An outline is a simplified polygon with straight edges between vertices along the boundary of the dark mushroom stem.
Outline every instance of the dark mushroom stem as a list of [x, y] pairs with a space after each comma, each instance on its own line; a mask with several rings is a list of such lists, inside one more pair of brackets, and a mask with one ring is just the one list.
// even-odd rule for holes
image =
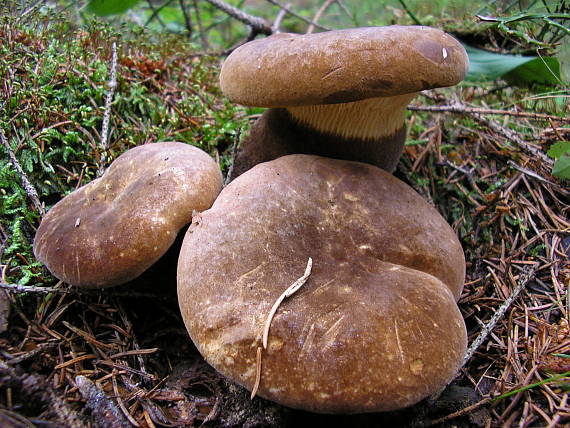
[[404, 122], [405, 108], [416, 92], [392, 97], [378, 97], [350, 103], [327, 104], [268, 109], [254, 125], [249, 135], [242, 143], [235, 159], [232, 179], [259, 163], [269, 161], [288, 154], [314, 154], [334, 158], [364, 162], [377, 166], [389, 172], [395, 169], [404, 147], [406, 132]]

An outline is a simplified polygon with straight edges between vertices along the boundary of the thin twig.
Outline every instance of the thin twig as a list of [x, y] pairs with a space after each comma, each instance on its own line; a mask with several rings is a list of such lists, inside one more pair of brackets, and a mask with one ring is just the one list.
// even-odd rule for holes
[[249, 14], [221, 0], [204, 0], [206, 1], [235, 19], [246, 24], [250, 26], [255, 33], [260, 34], [264, 34], [268, 35], [272, 34], [271, 28], [264, 19]]
[[291, 8], [287, 7], [279, 2], [275, 0], [265, 0], [268, 2], [274, 5], [279, 7], [283, 10], [284, 10], [289, 14], [297, 18], [310, 25], [312, 24], [316, 27], [322, 30], [326, 31], [330, 31], [331, 29], [314, 22], [307, 18], [293, 11]]
[[354, 17], [350, 10], [347, 7], [342, 0], [336, 0], [336, 2], [339, 6], [352, 21], [354, 21]]
[[478, 402], [471, 405], [462, 409], [452, 413], [445, 416], [429, 422], [428, 427], [431, 426], [438, 425], [449, 420], [468, 414], [482, 406], [489, 403], [492, 400], [489, 398], [484, 398]]
[[315, 25], [319, 20], [323, 14], [332, 4], [336, 2], [336, 0], [326, 0], [322, 5], [317, 11], [314, 16], [312, 22], [307, 29], [306, 34], [311, 34], [315, 29]]
[[555, 183], [548, 180], [536, 173], [528, 169], [522, 167], [517, 164], [513, 161], [509, 160], [507, 165], [509, 165], [526, 175], [548, 184], [555, 187], [559, 188], [560, 186]]
[[31, 13], [36, 11], [41, 5], [45, 1], [43, 0], [38, 0], [30, 6], [25, 10], [16, 18], [15, 22], [15, 26], [19, 25], [22, 21], [23, 22], [25, 17]]
[[485, 126], [500, 134], [508, 140], [513, 142], [525, 151], [538, 158], [550, 169], [552, 169], [554, 161], [546, 155], [543, 151], [522, 140], [518, 133], [510, 129], [504, 127], [493, 121], [488, 120], [479, 114], [471, 114], [473, 118]]
[[[286, 15], [287, 11], [283, 8], [282, 10], [281, 8], [275, 19], [272, 25], [272, 32], [275, 34], [280, 32], [279, 28], [280, 28], [281, 23]], [[284, 6], [287, 8], [291, 7], [291, 3], [288, 3]]]
[[160, 17], [160, 12], [165, 8], [169, 6], [173, 1], [174, 0], [169, 0], [161, 5], [157, 8], [155, 8], [152, 1], [147, 1], [149, 7], [152, 11], [152, 13], [144, 25], [144, 27], [147, 27], [153, 19], [157, 19], [159, 23], [163, 28], [167, 26], [165, 24]]
[[510, 295], [499, 308], [484, 327], [477, 338], [472, 343], [467, 350], [464, 356], [462, 366], [464, 366], [472, 357], [481, 344], [483, 343], [494, 328], [499, 320], [503, 317], [505, 313], [520, 293], [532, 279], [537, 269], [536, 265], [533, 265], [522, 272], [519, 277], [518, 283]]
[[45, 215], [45, 210], [42, 204], [39, 199], [38, 193], [34, 187], [31, 183], [27, 175], [22, 168], [13, 151], [9, 144], [7, 139], [2, 129], [0, 127], [0, 139], [6, 150], [11, 161], [11, 162], [19, 176], [23, 187], [26, 193], [30, 199], [32, 203], [41, 216]]
[[5, 361], [7, 365], [14, 366], [26, 361], [37, 356], [41, 354], [47, 350], [51, 350], [51, 349], [56, 347], [60, 344], [57, 342], [48, 342], [46, 343], [41, 343], [34, 349], [21, 355], [12, 358]]
[[185, 23], [186, 28], [188, 33], [188, 37], [191, 38], [193, 33], [192, 22], [191, 14], [190, 13], [188, 9], [186, 4], [186, 0], [179, 0], [180, 8], [182, 11]]
[[102, 125], [101, 136], [101, 156], [98, 171], [98, 175], [100, 175], [104, 172], [107, 154], [109, 148], [108, 137], [108, 131], [110, 118], [111, 108], [117, 83], [116, 73], [117, 67], [117, 49], [116, 42], [113, 42], [112, 47], [112, 58], [109, 81], [108, 84], [108, 90], [105, 101], [105, 108]]
[[504, 115], [518, 117], [524, 117], [537, 120], [549, 120], [558, 121], [566, 123], [570, 123], [570, 117], [565, 117], [529, 112], [522, 112], [507, 110], [492, 109], [473, 107], [469, 107], [463, 104], [459, 103], [458, 104], [434, 106], [418, 105], [409, 105], [407, 110], [414, 111], [441, 112], [447, 112], [461, 114], [469, 114], [473, 113], [477, 114]]
[[[484, 126], [496, 132], [515, 144], [525, 151], [540, 159], [549, 169], [552, 169], [553, 161], [541, 150], [524, 141], [516, 131], [506, 128], [495, 122], [484, 117], [483, 114], [509, 114], [509, 111], [493, 110], [481, 110], [468, 107], [457, 100], [451, 104], [446, 106], [441, 106], [442, 111], [446, 111], [463, 114], [468, 114]], [[556, 116], [544, 115], [533, 116], [534, 119], [556, 120], [561, 119]], [[430, 110], [431, 106], [425, 106], [420, 109], [426, 108], [426, 111], [439, 111], [437, 110]], [[408, 109], [413, 110], [421, 110], [417, 107], [409, 106]]]
[[205, 30], [203, 24], [197, 0], [193, 0], [194, 10], [195, 8], [196, 19], [202, 45], [204, 51], [207, 51], [209, 48], [209, 44], [207, 39]]
[[85, 295], [90, 296], [105, 295], [105, 297], [140, 297], [156, 299], [166, 299], [166, 297], [150, 293], [131, 292], [127, 290], [123, 291], [115, 291], [96, 289], [63, 288], [32, 286], [21, 285], [8, 283], [0, 280], [0, 288], [16, 294], [21, 293], [28, 293], [49, 294], [53, 293], [60, 294]]
[[416, 25], [422, 25], [422, 24], [419, 20], [414, 14], [408, 7], [406, 3], [402, 0], [399, 0], [399, 2]]

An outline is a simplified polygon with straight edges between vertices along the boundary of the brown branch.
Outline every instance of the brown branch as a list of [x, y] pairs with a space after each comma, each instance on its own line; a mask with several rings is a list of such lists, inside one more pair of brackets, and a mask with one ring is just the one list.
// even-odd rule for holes
[[157, 19], [159, 23], [163, 28], [167, 26], [165, 24], [160, 17], [160, 12], [165, 8], [169, 6], [173, 1], [174, 0], [169, 0], [161, 5], [157, 8], [155, 8], [152, 2], [153, 1], [147, 1], [149, 7], [152, 11], [151, 15], [147, 20], [144, 26], [145, 27], [147, 27], [153, 19]]
[[38, 194], [36, 190], [30, 181], [27, 175], [23, 170], [10, 145], [2, 129], [0, 127], [0, 139], [6, 150], [12, 164], [20, 178], [23, 187], [27, 195], [36, 209], [42, 217], [45, 213], [45, 210], [42, 203], [40, 202]]
[[517, 117], [524, 117], [537, 120], [547, 120], [560, 121], [566, 123], [570, 123], [570, 117], [561, 117], [552, 115], [529, 112], [522, 112], [507, 110], [490, 109], [473, 107], [469, 107], [460, 103], [450, 105], [436, 106], [414, 105], [409, 105], [407, 110], [416, 111], [439, 112], [447, 112], [461, 114], [478, 114], [501, 115], [505, 115]]
[[336, 0], [325, 0], [325, 1], [322, 5], [318, 10], [313, 18], [312, 22], [307, 29], [306, 34], [311, 34], [315, 29], [315, 23], [316, 25], [323, 14], [332, 4], [336, 2]]
[[114, 403], [108, 398], [103, 390], [90, 380], [84, 376], [80, 376], [75, 377], [75, 382], [82, 397], [86, 401], [86, 405], [91, 411], [91, 420], [95, 428], [130, 428], [131, 424], [126, 419]]
[[268, 35], [272, 34], [271, 28], [264, 19], [248, 14], [237, 8], [221, 0], [204, 0], [206, 1], [227, 14], [241, 22], [242, 22], [251, 27], [253, 32], [257, 34], [263, 34]]
[[507, 115], [523, 117], [529, 117], [539, 120], [558, 120], [570, 122], [570, 118], [561, 118], [557, 116], [545, 115], [536, 113], [522, 112], [513, 112], [506, 110], [500, 110], [473, 108], [467, 106], [458, 101], [444, 106], [408, 106], [408, 110], [418, 111], [448, 112], [462, 114], [468, 114], [485, 127], [494, 131], [515, 144], [525, 151], [538, 158], [548, 167], [552, 170], [553, 160], [550, 158], [541, 150], [524, 141], [516, 131], [506, 128], [495, 122], [484, 117], [483, 114], [492, 114]]

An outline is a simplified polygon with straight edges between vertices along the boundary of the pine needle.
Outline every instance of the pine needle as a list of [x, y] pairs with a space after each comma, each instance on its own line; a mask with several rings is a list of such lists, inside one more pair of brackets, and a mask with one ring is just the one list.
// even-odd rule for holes
[[250, 399], [254, 398], [260, 385], [261, 377], [262, 355], [262, 351], [267, 348], [268, 336], [271, 323], [274, 316], [279, 307], [285, 298], [292, 296], [296, 292], [305, 284], [311, 274], [312, 266], [312, 258], [309, 257], [304, 274], [283, 292], [275, 302], [270, 311], [266, 320], [263, 332], [262, 341], [263, 347], [257, 347], [256, 364], [256, 379], [251, 394]]

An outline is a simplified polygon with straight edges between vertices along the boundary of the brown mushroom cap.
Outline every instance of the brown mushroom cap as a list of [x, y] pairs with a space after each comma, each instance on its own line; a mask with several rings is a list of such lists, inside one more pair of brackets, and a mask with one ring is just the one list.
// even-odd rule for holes
[[221, 189], [221, 174], [217, 165], [208, 154], [197, 148], [183, 143], [163, 142], [140, 146], [127, 151], [116, 159], [102, 176], [68, 195], [51, 208], [42, 220], [34, 241], [34, 251], [36, 258], [44, 263], [52, 274], [63, 281], [81, 287], [105, 287], [124, 283], [137, 277], [163, 255], [173, 242], [178, 231], [191, 221], [193, 210], [201, 211], [209, 208]]
[[462, 45], [450, 35], [434, 28], [419, 26], [389, 26], [348, 29], [303, 35], [282, 33], [248, 43], [235, 50], [224, 62], [220, 77], [222, 91], [233, 101], [245, 105], [265, 107], [279, 107], [352, 102], [367, 98], [390, 96], [412, 93], [431, 88], [452, 86], [460, 82], [467, 72], [468, 58]]
[[281, 304], [271, 324], [268, 348], [263, 354], [259, 395], [291, 407], [326, 413], [348, 413], [386, 411], [408, 406], [437, 391], [449, 382], [460, 365], [466, 346], [465, 325], [455, 302], [463, 286], [465, 263], [461, 247], [453, 231], [439, 214], [408, 186], [384, 171], [366, 164], [307, 155], [291, 155], [258, 165], [241, 175], [223, 190], [211, 208], [195, 218], [184, 240], [178, 265], [178, 297], [185, 324], [194, 342], [207, 361], [223, 374], [250, 389], [255, 384], [256, 352], [267, 316], [274, 302], [304, 272], [309, 256], [313, 259], [312, 272], [306, 284], [295, 294]]

